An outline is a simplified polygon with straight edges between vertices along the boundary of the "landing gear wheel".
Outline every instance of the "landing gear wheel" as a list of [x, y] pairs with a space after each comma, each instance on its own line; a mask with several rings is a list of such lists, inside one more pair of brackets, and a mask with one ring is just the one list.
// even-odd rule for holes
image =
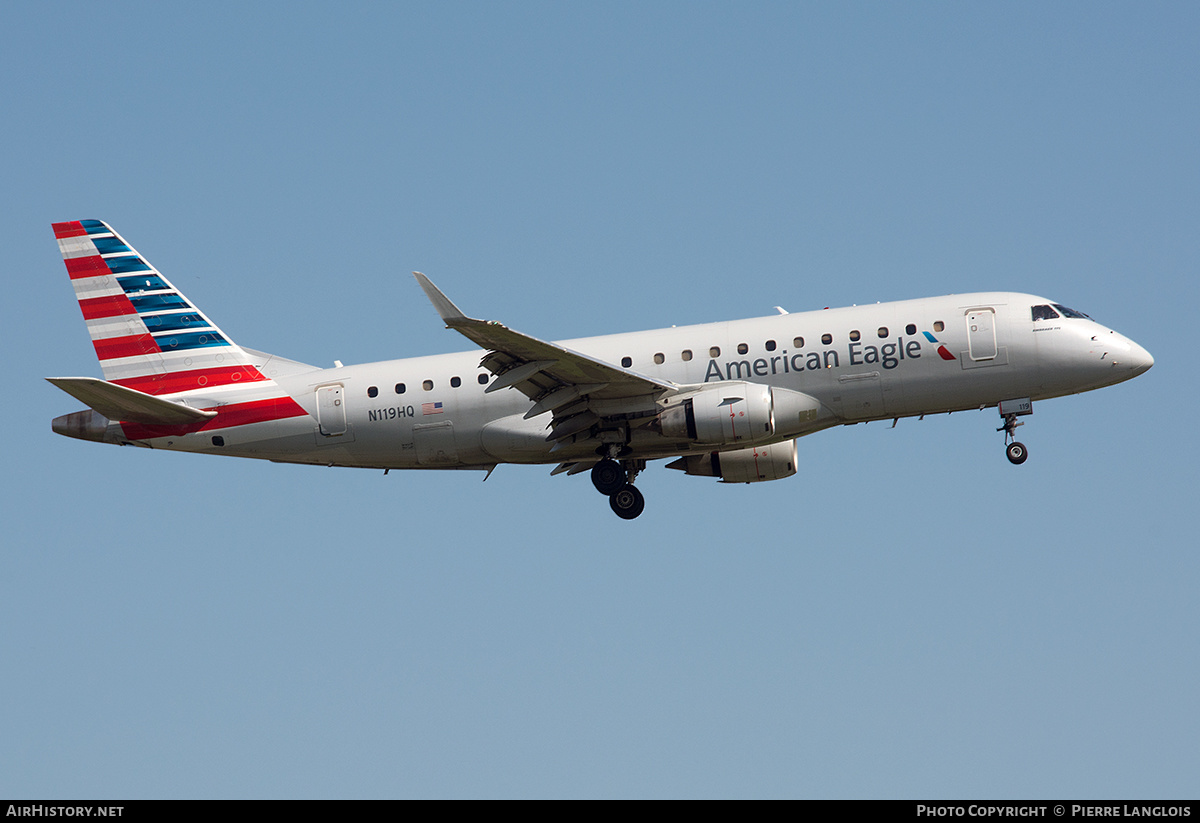
[[597, 491], [606, 496], [611, 496], [626, 485], [626, 471], [617, 461], [610, 459], [604, 459], [594, 465], [591, 471], [591, 479]]
[[1028, 459], [1028, 451], [1023, 443], [1015, 441], [1015, 429], [1025, 424], [1018, 422], [1018, 416], [1032, 413], [1031, 401], [1026, 400], [1009, 401], [1008, 408], [1016, 409], [1006, 414], [1006, 403], [1002, 401], [999, 405], [1004, 423], [997, 431], [1001, 431], [1005, 433], [1006, 453], [1007, 458], [1013, 465], [1020, 465]]
[[1028, 457], [1028, 452], [1024, 444], [1014, 441], [1006, 447], [1006, 455], [1008, 460], [1015, 465], [1019, 465], [1025, 462]]
[[643, 512], [645, 505], [644, 497], [638, 489], [631, 484], [626, 483], [611, 495], [609, 499], [612, 510], [620, 517], [627, 520], [631, 520], [637, 517]]

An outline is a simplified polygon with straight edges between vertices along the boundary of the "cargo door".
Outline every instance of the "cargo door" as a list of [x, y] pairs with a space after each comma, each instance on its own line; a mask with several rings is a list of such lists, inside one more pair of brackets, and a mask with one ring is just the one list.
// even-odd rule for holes
[[831, 401], [839, 416], [849, 420], [860, 420], [883, 417], [886, 413], [880, 372], [873, 371], [850, 374], [843, 374], [838, 377], [838, 394], [831, 397]]
[[458, 464], [459, 460], [456, 449], [452, 422], [447, 420], [435, 423], [414, 425], [413, 429], [414, 447], [418, 464], [425, 466], [442, 466]]

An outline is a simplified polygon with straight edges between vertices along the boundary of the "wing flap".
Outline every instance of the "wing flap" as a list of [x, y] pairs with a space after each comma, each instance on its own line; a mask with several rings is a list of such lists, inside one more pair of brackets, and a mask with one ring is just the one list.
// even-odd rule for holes
[[201, 410], [102, 380], [88, 377], [68, 377], [64, 378], [45, 378], [52, 384], [84, 403], [92, 409], [110, 420], [155, 425], [183, 425], [207, 420], [216, 416], [218, 412]]
[[580, 397], [603, 389], [606, 384], [583, 384], [579, 385], [568, 385], [553, 390], [546, 394], [524, 415], [526, 420], [552, 410], [557, 414], [569, 414], [564, 408]]
[[556, 365], [558, 361], [531, 361], [501, 371], [500, 376], [485, 389], [485, 393], [491, 393], [506, 388], [512, 387], [520, 383], [525, 382], [539, 373]]

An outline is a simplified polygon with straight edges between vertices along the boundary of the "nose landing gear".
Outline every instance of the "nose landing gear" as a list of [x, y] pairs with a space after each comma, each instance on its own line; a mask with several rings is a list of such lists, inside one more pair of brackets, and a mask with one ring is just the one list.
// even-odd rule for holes
[[1028, 457], [1028, 452], [1024, 444], [1015, 441], [1007, 445], [1006, 450], [1006, 455], [1009, 461], [1015, 465], [1019, 465], [1025, 462]]
[[1032, 414], [1032, 404], [1030, 399], [1024, 398], [1016, 400], [1003, 401], [998, 404], [999, 412], [1005, 423], [996, 431], [1005, 433], [1006, 453], [1007, 458], [1013, 465], [1020, 465], [1028, 459], [1028, 451], [1025, 445], [1015, 440], [1015, 428], [1025, 424], [1017, 420], [1018, 416]]
[[633, 485], [635, 477], [646, 465], [645, 460], [628, 460], [620, 462], [610, 457], [596, 463], [591, 472], [591, 479], [597, 491], [608, 497], [613, 512], [623, 519], [631, 520], [637, 517], [643, 512], [645, 505], [644, 495]]

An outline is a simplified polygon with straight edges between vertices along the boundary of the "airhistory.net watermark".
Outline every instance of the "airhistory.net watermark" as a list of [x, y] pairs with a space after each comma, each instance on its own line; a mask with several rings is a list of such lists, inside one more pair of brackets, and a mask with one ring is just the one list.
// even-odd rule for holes
[[5, 817], [122, 817], [125, 806], [100, 806], [86, 805], [78, 806], [35, 804], [24, 805], [8, 804], [5, 813]]

